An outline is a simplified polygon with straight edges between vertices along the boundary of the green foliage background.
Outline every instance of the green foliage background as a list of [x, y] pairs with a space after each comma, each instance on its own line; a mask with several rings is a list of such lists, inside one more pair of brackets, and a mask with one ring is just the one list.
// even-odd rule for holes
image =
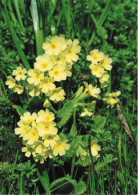
[[[86, 135], [91, 132], [92, 136], [96, 136], [102, 147], [100, 159], [95, 166], [97, 170], [95, 176], [96, 183], [95, 188], [93, 182], [93, 173], [90, 174], [90, 178], [88, 192], [100, 194], [136, 194], [136, 97], [136, 0], [95, 0], [59, 0], [12, 0], [2, 0], [0, 3], [0, 54], [1, 58], [0, 63], [0, 158], [0, 169], [1, 193], [7, 193], [10, 185], [10, 192], [15, 193], [23, 193], [27, 192], [34, 193], [44, 193], [39, 189], [43, 186], [44, 190], [43, 178], [40, 177], [38, 172], [32, 169], [32, 174], [28, 174], [28, 167], [31, 168], [31, 164], [24, 164], [27, 160], [22, 154], [18, 154], [18, 164], [15, 157], [17, 149], [22, 147], [19, 139], [14, 133], [14, 129], [19, 118], [17, 112], [12, 106], [24, 104], [24, 110], [28, 106], [24, 96], [19, 97], [8, 90], [5, 84], [6, 79], [18, 65], [22, 65], [28, 69], [33, 66], [36, 56], [43, 53], [42, 44], [46, 37], [54, 35], [64, 34], [68, 38], [72, 39], [77, 38], [80, 42], [81, 48], [81, 53], [80, 58], [73, 68], [73, 76], [63, 85], [67, 87], [67, 94], [69, 94], [68, 90], [73, 92], [85, 81], [89, 81], [91, 75], [88, 73], [89, 65], [85, 58], [89, 51], [97, 48], [110, 56], [113, 60], [111, 75], [111, 79], [108, 91], [121, 90], [120, 106], [123, 114], [132, 132], [134, 139], [134, 143], [127, 135], [119, 118], [116, 109], [103, 109], [99, 103], [96, 108], [97, 117], [92, 121], [86, 118], [83, 121], [78, 119], [77, 125], [71, 129], [73, 133], [79, 128], [81, 133]], [[82, 163], [78, 161], [74, 165], [72, 160], [72, 165], [71, 170], [78, 169], [72, 181], [69, 176], [51, 184], [51, 191], [58, 183], [63, 184], [67, 179], [74, 187], [74, 193], [83, 194], [85, 190], [85, 184], [78, 178], [84, 178], [84, 181], [88, 181], [86, 178], [88, 171]], [[62, 166], [67, 174], [69, 174], [65, 167], [69, 166], [65, 158], [56, 160], [54, 167]], [[75, 140], [72, 150], [68, 156], [73, 154], [73, 150], [78, 147], [84, 149], [85, 145], [80, 145], [81, 137]], [[63, 126], [66, 121], [63, 116], [58, 126]], [[86, 79], [77, 77], [81, 75], [87, 75]], [[84, 190], [80, 189], [84, 184]], [[20, 178], [18, 172], [22, 173]], [[50, 181], [55, 181], [50, 177]], [[30, 160], [33, 164], [33, 159]], [[45, 168], [41, 167], [42, 171]], [[26, 177], [31, 178], [27, 180]]]

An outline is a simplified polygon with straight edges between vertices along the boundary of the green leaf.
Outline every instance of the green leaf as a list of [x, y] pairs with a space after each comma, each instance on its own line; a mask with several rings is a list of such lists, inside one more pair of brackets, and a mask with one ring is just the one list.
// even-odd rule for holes
[[107, 164], [112, 162], [118, 160], [117, 156], [115, 159], [112, 154], [109, 154], [105, 156], [102, 162], [99, 163], [99, 161], [95, 166], [95, 170], [97, 171], [107, 165]]
[[69, 139], [75, 135], [77, 131], [77, 129], [76, 124], [73, 124], [69, 133], [68, 136]]
[[37, 176], [38, 176], [42, 185], [45, 190], [46, 193], [49, 194], [50, 194], [50, 185], [49, 178], [47, 170], [46, 169], [43, 173], [43, 176], [41, 176], [39, 172], [37, 172]]
[[59, 111], [57, 115], [57, 117], [61, 118], [61, 120], [57, 123], [59, 124], [57, 124], [59, 128], [60, 128], [67, 123], [71, 116], [73, 112], [74, 108], [74, 104], [75, 100], [73, 99], [74, 100], [70, 100], [66, 103], [64, 105]]
[[26, 112], [28, 111], [26, 110], [24, 110], [21, 106], [15, 105], [11, 106], [15, 109], [16, 109], [17, 112], [19, 116], [21, 116]]
[[104, 126], [106, 122], [106, 117], [104, 117], [99, 115], [92, 119], [94, 122], [93, 127], [92, 125], [91, 131], [93, 131], [97, 132], [101, 131]]
[[80, 194], [84, 194], [84, 193], [86, 190], [86, 185], [83, 181], [79, 181], [75, 189], [75, 193], [73, 193], [79, 195]]
[[4, 9], [7, 20], [7, 22], [11, 35], [16, 48], [20, 56], [23, 63], [23, 64], [28, 71], [30, 68], [31, 68], [25, 55], [20, 45], [20, 41], [16, 34], [16, 33], [13, 27], [13, 24], [10, 19], [9, 16], [7, 8], [6, 1], [4, 1]]

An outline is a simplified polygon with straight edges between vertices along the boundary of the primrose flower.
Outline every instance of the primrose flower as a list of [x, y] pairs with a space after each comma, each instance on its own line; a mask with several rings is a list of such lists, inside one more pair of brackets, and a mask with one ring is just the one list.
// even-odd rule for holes
[[86, 108], [84, 108], [84, 112], [82, 112], [80, 116], [85, 117], [83, 116], [89, 115], [87, 116], [92, 116], [92, 112], [88, 112], [90, 111]]
[[6, 78], [9, 79], [5, 82], [6, 86], [7, 84], [10, 89], [15, 87], [16, 83], [15, 84], [16, 81], [13, 77], [9, 76]]
[[42, 141], [38, 141], [40, 140], [36, 141], [34, 145], [33, 146], [35, 149], [35, 153], [40, 154], [46, 151], [46, 148]]
[[14, 89], [14, 93], [15, 91], [18, 95], [19, 94], [23, 93], [24, 88], [22, 87], [24, 86], [18, 85], [16, 84]]
[[50, 133], [51, 134], [55, 134], [53, 135], [57, 134], [57, 130], [58, 131], [56, 127], [55, 129], [56, 123], [52, 122], [48, 123], [50, 122], [41, 122], [37, 124], [37, 128], [39, 136], [43, 137], [45, 135]]
[[75, 39], [73, 42], [70, 40], [69, 39], [68, 44], [69, 44], [66, 50], [65, 51], [66, 61], [69, 63], [73, 62], [72, 61], [76, 62], [78, 60], [79, 56], [77, 55], [76, 54], [80, 52], [81, 47], [77, 44], [79, 44], [79, 41]]
[[44, 77], [44, 73], [43, 73], [36, 69], [31, 69], [28, 71], [28, 75], [31, 77], [27, 79], [28, 83], [31, 84], [38, 85], [40, 82]]
[[105, 55], [101, 61], [101, 65], [107, 70], [111, 70], [112, 68], [112, 66], [110, 64], [112, 63], [112, 59], [110, 58], [108, 58], [107, 54], [106, 57]]
[[92, 50], [90, 53], [91, 54], [87, 56], [87, 60], [93, 62], [91, 63], [95, 64], [103, 59], [104, 55], [103, 52], [99, 52], [99, 50], [97, 49]]
[[59, 64], [63, 64], [64, 66], [66, 61], [65, 60], [65, 55], [63, 53], [59, 53], [61, 54], [51, 56], [51, 58], [54, 62], [54, 64], [58, 64], [57, 65]]
[[30, 145], [26, 145], [26, 147], [22, 147], [22, 152], [25, 152], [25, 156], [28, 157], [30, 157], [32, 155], [30, 154], [34, 152], [34, 150]]
[[87, 152], [85, 150], [84, 152], [80, 154], [80, 156], [81, 160], [85, 160], [86, 155], [87, 157]]
[[46, 111], [42, 110], [41, 109], [38, 113], [38, 118], [37, 116], [36, 121], [37, 123], [42, 122], [52, 122], [55, 118], [54, 113], [48, 111], [50, 110], [46, 109]]
[[37, 131], [36, 128], [30, 128], [30, 130], [26, 133], [23, 135], [23, 140], [27, 140], [27, 144], [30, 145], [34, 144], [34, 142], [38, 140], [39, 136]]
[[15, 133], [16, 135], [20, 135], [20, 137], [24, 137], [23, 136], [28, 130], [29, 126], [28, 125], [23, 123], [24, 122], [20, 120], [17, 124], [18, 124], [19, 127], [17, 128], [15, 128]]
[[121, 93], [121, 91], [116, 91], [118, 92], [113, 92], [110, 94], [109, 95], [110, 97], [114, 97], [114, 98], [118, 97]]
[[37, 117], [37, 114], [36, 113], [30, 114], [30, 112], [25, 112], [27, 113], [23, 113], [25, 114], [19, 118], [25, 123], [23, 124], [29, 124], [27, 125], [31, 124]]
[[39, 96], [40, 94], [40, 85], [39, 84], [37, 85], [29, 84], [25, 87], [29, 90], [29, 95], [33, 97], [34, 96]]
[[50, 107], [51, 105], [51, 104], [48, 99], [46, 99], [43, 105], [43, 107]]
[[67, 145], [67, 141], [69, 140], [63, 140], [65, 141], [58, 140], [56, 144], [53, 149], [53, 155], [56, 156], [59, 154], [61, 156], [62, 156], [66, 153], [64, 152], [70, 148], [70, 146], [68, 143]]
[[57, 140], [59, 140], [59, 136], [57, 135], [50, 134], [46, 134], [42, 139], [44, 139], [44, 145], [47, 147], [49, 147], [53, 148], [56, 144]]
[[98, 94], [100, 93], [100, 89], [92, 86], [90, 83], [88, 86], [88, 91], [90, 95], [96, 98], [99, 98], [99, 95]]
[[48, 71], [52, 69], [54, 64], [52, 60], [50, 59], [48, 55], [44, 54], [45, 55], [38, 56], [36, 59], [37, 62], [34, 63], [34, 67], [40, 71], [43, 72]]
[[91, 150], [92, 156], [100, 157], [99, 156], [98, 151], [102, 150], [101, 149], [101, 147], [97, 144], [92, 144], [91, 146]]
[[41, 88], [43, 93], [48, 93], [50, 89], [51, 90], [52, 90], [56, 87], [54, 83], [53, 84], [54, 80], [54, 79], [50, 77], [44, 77], [41, 82], [40, 84], [40, 88]]
[[56, 36], [55, 36], [52, 38], [47, 40], [43, 45], [43, 49], [45, 50], [46, 54], [51, 55], [57, 55], [66, 48], [66, 44], [62, 44], [64, 43], [60, 41], [62, 40], [60, 39]]
[[56, 88], [55, 89], [51, 91], [50, 96], [50, 100], [54, 101], [55, 102], [62, 101], [66, 98], [64, 97], [65, 95], [65, 91], [60, 87]]
[[52, 70], [49, 71], [49, 76], [54, 78], [55, 82], [56, 81], [66, 80], [67, 76], [68, 75], [64, 72], [65, 70], [65, 66], [61, 64], [54, 66]]
[[109, 81], [109, 74], [106, 73], [105, 72], [99, 80], [101, 84], [102, 84]]
[[13, 75], [14, 75], [16, 80], [18, 81], [23, 80], [25, 80], [26, 76], [25, 73], [26, 75], [27, 71], [24, 67], [23, 70], [20, 66], [15, 69], [17, 70], [13, 70], [12, 76]]
[[104, 71], [104, 70], [101, 66], [100, 64], [92, 64], [91, 63], [90, 68], [92, 71], [91, 73], [95, 76], [99, 78], [101, 77]]

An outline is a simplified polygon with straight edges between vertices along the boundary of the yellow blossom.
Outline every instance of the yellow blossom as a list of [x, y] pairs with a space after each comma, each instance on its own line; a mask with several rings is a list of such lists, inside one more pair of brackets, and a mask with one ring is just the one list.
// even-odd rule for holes
[[22, 148], [22, 152], [25, 152], [25, 156], [28, 157], [32, 156], [31, 155], [32, 152], [33, 154], [34, 150], [30, 145], [25, 145], [27, 146]]
[[23, 137], [24, 133], [26, 133], [28, 130], [29, 126], [23, 123], [24, 122], [20, 120], [17, 124], [18, 124], [19, 127], [15, 128], [15, 134], [20, 135], [20, 137]]
[[91, 63], [90, 68], [92, 71], [91, 73], [95, 76], [99, 78], [101, 77], [104, 72], [104, 70], [101, 66], [100, 64], [92, 64]]
[[43, 107], [50, 107], [51, 105], [51, 104], [48, 99], [46, 99], [43, 105]]
[[88, 91], [91, 96], [98, 98], [99, 97], [100, 89], [92, 86], [90, 83], [88, 86]]
[[5, 82], [6, 86], [7, 84], [10, 89], [14, 87], [15, 87], [16, 83], [15, 84], [16, 81], [13, 77], [9, 76], [6, 78], [9, 79]]
[[40, 82], [44, 77], [44, 73], [43, 73], [36, 69], [31, 69], [28, 71], [28, 75], [31, 77], [27, 79], [28, 83], [31, 84], [38, 85]]
[[92, 116], [92, 112], [91, 112], [86, 108], [84, 108], [84, 112], [81, 113], [82, 118], [83, 117], [87, 115], [90, 116]]
[[46, 109], [44, 112], [44, 110], [40, 110], [38, 113], [38, 117], [36, 119], [37, 124], [39, 122], [52, 122], [55, 118], [54, 113], [48, 111], [50, 110]]
[[43, 137], [44, 141], [44, 145], [47, 147], [52, 147], [52, 149], [55, 145], [57, 141], [58, 139], [59, 141], [59, 137], [60, 136], [51, 134], [47, 134]]
[[70, 147], [69, 143], [68, 145], [67, 142], [69, 140], [63, 140], [65, 141], [58, 140], [56, 144], [53, 149], [53, 155], [56, 156], [59, 154], [61, 156], [65, 155], [65, 151], [69, 149]]
[[64, 72], [65, 70], [65, 66], [63, 64], [59, 64], [55, 66], [54, 66], [52, 70], [49, 71], [49, 76], [54, 78], [55, 82], [56, 81], [66, 80], [67, 76], [68, 75]]
[[50, 77], [44, 77], [41, 82], [40, 84], [40, 88], [41, 88], [43, 93], [48, 93], [50, 89], [51, 90], [52, 90], [56, 87], [54, 83], [53, 84], [54, 80], [54, 79]]
[[65, 95], [65, 91], [60, 87], [56, 88], [55, 89], [51, 91], [50, 96], [50, 100], [54, 101], [55, 102], [62, 101], [66, 98], [64, 97]]
[[30, 130], [26, 133], [23, 135], [23, 140], [27, 140], [27, 144], [30, 145], [34, 144], [34, 142], [38, 140], [39, 136], [36, 128], [30, 128]]
[[24, 88], [22, 87], [24, 86], [18, 85], [16, 84], [14, 89], [14, 93], [15, 91], [18, 95], [19, 94], [23, 93]]
[[29, 95], [33, 97], [34, 96], [39, 96], [40, 94], [40, 84], [37, 85], [29, 84], [25, 87], [29, 90]]
[[62, 40], [60, 39], [56, 36], [52, 37], [54, 38], [48, 39], [47, 40], [43, 45], [43, 49], [44, 49], [46, 54], [51, 55], [57, 55], [66, 48], [66, 44], [62, 44], [64, 43], [60, 41]]
[[94, 156], [99, 157], [98, 152], [99, 150], [100, 152], [101, 148], [98, 144], [92, 144], [91, 146], [91, 150], [92, 156]]
[[37, 62], [34, 63], [34, 67], [40, 71], [43, 72], [48, 71], [52, 69], [54, 64], [52, 60], [50, 59], [48, 55], [44, 54], [45, 55], [38, 56], [36, 59]]
[[79, 41], [75, 39], [73, 42], [70, 40], [68, 40], [68, 44], [69, 44], [66, 50], [65, 51], [66, 61], [69, 63], [73, 62], [72, 61], [76, 62], [79, 58], [79, 56], [75, 54], [79, 53], [81, 48], [80, 47], [78, 44], [79, 44]]
[[99, 50], [97, 49], [92, 50], [90, 53], [91, 54], [87, 56], [87, 60], [93, 62], [91, 63], [95, 64], [103, 59], [104, 55], [103, 52], [99, 52]]
[[55, 129], [56, 123], [52, 122], [48, 123], [49, 122], [42, 122], [44, 123], [41, 122], [37, 124], [37, 128], [39, 136], [41, 136], [41, 137], [45, 135], [50, 133], [51, 134], [55, 134], [53, 135], [57, 134], [57, 130], [58, 131], [56, 127]]
[[112, 63], [112, 59], [110, 58], [106, 55], [107, 56], [104, 56], [101, 62], [101, 65], [107, 70], [111, 70], [112, 68], [112, 66], [110, 64]]
[[14, 75], [16, 80], [18, 81], [23, 80], [25, 80], [26, 76], [25, 73], [26, 75], [27, 71], [24, 67], [23, 70], [20, 66], [15, 69], [17, 70], [13, 70], [12, 76], [13, 75]]
[[19, 118], [24, 122], [24, 123], [29, 125], [30, 124], [37, 118], [37, 114], [35, 113], [31, 114], [30, 112], [25, 112], [27, 113], [23, 113], [25, 114]]

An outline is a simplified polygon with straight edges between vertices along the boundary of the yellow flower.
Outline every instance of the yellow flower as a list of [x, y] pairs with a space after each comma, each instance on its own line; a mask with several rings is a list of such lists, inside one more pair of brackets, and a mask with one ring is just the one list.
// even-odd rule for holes
[[56, 65], [61, 64], [65, 65], [66, 60], [65, 62], [65, 57], [64, 53], [59, 53], [61, 54], [51, 56], [52, 61], [53, 60], [55, 65], [58, 64]]
[[60, 37], [55, 36], [52, 38], [47, 40], [43, 45], [43, 49], [45, 50], [46, 54], [51, 55], [57, 55], [66, 48], [66, 44], [62, 44], [64, 43], [60, 41], [62, 40], [58, 38]]
[[55, 145], [57, 141], [58, 139], [59, 141], [59, 137], [60, 136], [51, 134], [47, 134], [43, 137], [44, 141], [44, 145], [47, 147], [52, 147], [52, 149]]
[[28, 157], [32, 156], [31, 155], [32, 152], [33, 154], [34, 150], [30, 145], [25, 145], [27, 146], [22, 148], [22, 152], [25, 152], [25, 156]]
[[93, 62], [91, 63], [95, 64], [103, 59], [104, 55], [103, 52], [99, 52], [99, 50], [97, 49], [93, 50], [89, 53], [91, 54], [87, 56], [87, 60]]
[[92, 116], [92, 112], [88, 112], [90, 111], [86, 108], [84, 108], [84, 112], [81, 113], [82, 118], [83, 117], [87, 115], [90, 116]]
[[81, 160], [85, 160], [86, 155], [87, 157], [87, 152], [85, 150], [84, 152], [80, 154], [80, 156]]
[[101, 62], [101, 65], [107, 70], [111, 70], [112, 68], [112, 66], [110, 64], [112, 63], [112, 59], [110, 57], [109, 59], [107, 55], [105, 56], [104, 57]]
[[54, 101], [55, 102], [62, 101], [66, 98], [64, 97], [65, 95], [65, 91], [60, 87], [56, 88], [55, 89], [51, 91], [50, 96], [50, 100]]
[[113, 98], [109, 98], [108, 102], [107, 103], [111, 105], [113, 108], [114, 104], [115, 104], [119, 101], [118, 100]]
[[35, 149], [35, 153], [40, 154], [46, 151], [46, 148], [43, 142], [38, 140], [38, 142], [37, 140], [33, 146]]
[[14, 89], [14, 93], [15, 91], [18, 95], [19, 94], [23, 93], [24, 88], [22, 87], [24, 86], [18, 85], [16, 84]]
[[101, 80], [99, 80], [101, 84], [102, 84], [109, 81], [109, 74], [108, 74], [105, 72], [100, 79]]
[[54, 113], [48, 111], [50, 110], [46, 109], [44, 112], [44, 110], [40, 110], [38, 113], [38, 117], [36, 119], [37, 124], [39, 122], [52, 122], [55, 118]]
[[92, 64], [91, 63], [90, 68], [92, 71], [91, 73], [95, 76], [99, 78], [101, 77], [104, 71], [104, 70], [101, 66], [100, 64]]
[[64, 152], [70, 148], [70, 145], [66, 143], [68, 140], [63, 140], [65, 141], [58, 140], [56, 144], [53, 149], [53, 155], [56, 156], [59, 154], [61, 156], [62, 156], [66, 153]]
[[28, 71], [28, 75], [31, 77], [27, 79], [28, 83], [31, 84], [38, 85], [40, 82], [44, 77], [44, 73], [43, 73], [36, 69], [31, 69]]
[[25, 73], [26, 75], [27, 71], [24, 67], [23, 70], [20, 66], [15, 69], [17, 70], [13, 70], [12, 76], [13, 75], [14, 75], [16, 80], [18, 81], [23, 80], [25, 80], [26, 76]]
[[19, 127], [15, 128], [15, 133], [16, 135], [20, 135], [20, 137], [24, 137], [23, 136], [28, 130], [29, 126], [23, 123], [24, 122], [20, 120], [17, 124], [18, 124]]
[[7, 79], [9, 79], [5, 82], [6, 86], [7, 84], [10, 89], [16, 86], [15, 85], [16, 83], [14, 82], [16, 82], [14, 78], [10, 76], [8, 76]]
[[54, 83], [53, 84], [54, 80], [55, 79], [48, 77], [44, 77], [41, 82], [40, 84], [40, 88], [41, 88], [43, 93], [48, 93], [50, 89], [51, 90], [52, 90], [56, 87]]
[[39, 84], [37, 85], [29, 84], [25, 87], [29, 90], [29, 95], [33, 97], [34, 96], [39, 96], [40, 94], [40, 85]]
[[98, 144], [92, 144], [91, 146], [91, 150], [92, 156], [94, 156], [99, 157], [98, 152], [99, 150], [100, 152], [101, 148]]
[[43, 105], [43, 107], [50, 107], [51, 105], [51, 104], [48, 99], [46, 99]]
[[41, 122], [37, 124], [37, 127], [39, 136], [41, 136], [41, 137], [45, 135], [50, 133], [51, 134], [55, 134], [53, 135], [57, 134], [57, 130], [58, 131], [56, 127], [55, 129], [56, 123], [52, 122], [48, 123], [48, 122], [43, 123], [45, 122], [41, 123], [43, 122]]
[[26, 133], [23, 135], [23, 140], [27, 140], [27, 144], [30, 145], [34, 144], [34, 142], [38, 140], [39, 136], [37, 131], [36, 128], [30, 128], [30, 130]]
[[30, 112], [25, 112], [27, 113], [23, 113], [25, 114], [19, 118], [24, 122], [24, 123], [29, 125], [30, 124], [37, 118], [37, 114], [35, 113], [34, 112], [31, 116]]
[[37, 62], [34, 63], [34, 67], [40, 71], [43, 72], [48, 71], [52, 69], [54, 64], [53, 65], [53, 61], [49, 58], [49, 56], [45, 54], [44, 55], [38, 56], [36, 59]]
[[114, 98], [118, 97], [121, 93], [121, 91], [116, 91], [118, 92], [113, 92], [110, 94], [109, 95], [110, 97], [114, 97]]
[[100, 96], [98, 94], [100, 93], [100, 89], [92, 86], [90, 83], [88, 86], [88, 91], [91, 96], [98, 98]]
[[66, 80], [67, 76], [68, 75], [64, 72], [65, 70], [65, 66], [63, 64], [59, 64], [55, 66], [54, 66], [52, 70], [49, 71], [49, 76], [54, 78], [55, 82], [56, 81]]
[[65, 51], [66, 61], [69, 63], [73, 62], [72, 61], [76, 62], [79, 58], [78, 54], [77, 56], [76, 54], [80, 52], [81, 47], [77, 44], [79, 44], [79, 41], [75, 39], [73, 42], [70, 40], [68, 40], [68, 44], [69, 44], [66, 50]]

